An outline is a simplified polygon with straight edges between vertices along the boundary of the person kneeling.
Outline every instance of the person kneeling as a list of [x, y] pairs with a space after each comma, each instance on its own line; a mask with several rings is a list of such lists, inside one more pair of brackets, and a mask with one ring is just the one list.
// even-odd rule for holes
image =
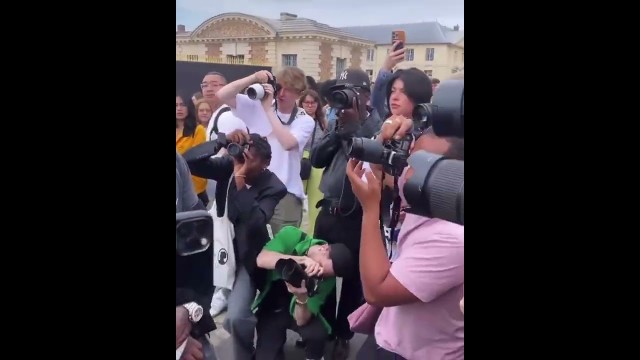
[[[312, 238], [299, 229], [291, 226], [285, 226], [263, 248], [256, 260], [258, 267], [269, 270], [266, 283], [254, 303], [253, 308], [257, 317], [257, 331], [256, 360], [268, 360], [283, 359], [283, 346], [286, 341], [287, 328], [298, 332], [306, 344], [305, 353], [307, 360], [323, 360], [325, 344], [332, 329], [319, 311], [326, 298], [336, 287], [336, 276], [345, 277], [349, 275], [353, 266], [351, 253], [344, 244], [328, 244], [322, 240]], [[295, 268], [305, 271], [305, 279], [298, 283]], [[296, 286], [284, 280], [292, 281]], [[294, 260], [287, 263], [287, 259]]]

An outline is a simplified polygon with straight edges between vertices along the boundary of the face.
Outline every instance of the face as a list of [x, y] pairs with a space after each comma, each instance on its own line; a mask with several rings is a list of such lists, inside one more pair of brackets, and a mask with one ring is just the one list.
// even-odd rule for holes
[[322, 245], [314, 245], [309, 248], [307, 255], [309, 257], [320, 264], [323, 269], [323, 276], [333, 276], [334, 272], [332, 260], [330, 258], [330, 254], [331, 248], [327, 243]]
[[405, 92], [404, 87], [404, 82], [400, 79], [396, 79], [393, 84], [391, 90], [389, 101], [390, 108], [393, 115], [400, 115], [411, 118], [412, 112], [415, 105], [408, 97]]
[[250, 182], [251, 179], [258, 175], [268, 167], [271, 161], [263, 159], [261, 155], [256, 151], [256, 149], [249, 145], [249, 152], [255, 160], [255, 164], [247, 168], [246, 171], [247, 180]]
[[319, 105], [314, 99], [312, 96], [306, 96], [303, 100], [303, 101], [302, 105], [306, 113], [313, 117], [314, 117], [317, 109]]
[[212, 101], [215, 100], [215, 95], [219, 89], [226, 85], [225, 79], [218, 75], [206, 75], [203, 79], [201, 86], [202, 91], [204, 99], [208, 101]]
[[181, 97], [177, 96], [176, 99], [176, 119], [179, 120], [183, 120], [187, 117], [188, 113], [188, 110], [186, 105], [184, 101]]
[[207, 123], [210, 119], [212, 114], [212, 110], [209, 104], [205, 103], [201, 103], [199, 107], [198, 108], [198, 120], [202, 123]]
[[300, 92], [297, 90], [289, 87], [285, 87], [283, 84], [278, 83], [280, 90], [276, 93], [275, 97], [278, 103], [278, 107], [282, 107], [289, 108], [293, 106], [300, 95]]

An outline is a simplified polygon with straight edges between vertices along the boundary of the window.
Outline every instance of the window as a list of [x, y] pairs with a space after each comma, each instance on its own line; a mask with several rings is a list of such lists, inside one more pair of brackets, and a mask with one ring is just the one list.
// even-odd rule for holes
[[367, 52], [367, 61], [374, 61], [375, 55], [375, 50], [373, 49], [368, 49]]
[[431, 78], [433, 75], [433, 70], [424, 70], [424, 72], [427, 76]]
[[347, 59], [345, 58], [336, 58], [336, 76], [338, 76], [341, 72], [347, 68]]
[[231, 55], [227, 55], [226, 58], [226, 62], [229, 64], [244, 64], [244, 55], [239, 55], [235, 56]]
[[433, 48], [427, 48], [426, 51], [426, 61], [434, 61], [435, 49]]
[[296, 67], [297, 65], [297, 54], [283, 54], [282, 57], [282, 64], [283, 66]]
[[370, 78], [373, 76], [373, 70], [369, 69], [367, 70], [366, 71], [366, 72]]
[[198, 55], [187, 55], [187, 61], [198, 61]]
[[413, 61], [414, 59], [414, 49], [406, 49], [405, 52], [405, 61]]

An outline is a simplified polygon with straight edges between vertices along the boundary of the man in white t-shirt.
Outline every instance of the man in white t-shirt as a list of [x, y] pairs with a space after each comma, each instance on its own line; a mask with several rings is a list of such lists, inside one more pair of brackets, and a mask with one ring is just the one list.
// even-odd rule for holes
[[[274, 236], [283, 226], [291, 225], [299, 228], [302, 218], [303, 201], [305, 197], [300, 172], [301, 162], [304, 146], [311, 135], [315, 125], [314, 121], [303, 109], [296, 106], [296, 102], [301, 94], [306, 88], [306, 79], [303, 71], [295, 67], [284, 67], [276, 76], [276, 88], [274, 104], [274, 88], [266, 82], [273, 78], [272, 74], [265, 70], [256, 73], [228, 84], [218, 91], [217, 97], [232, 108], [235, 115], [242, 119], [252, 132], [266, 137], [272, 149], [272, 159], [269, 168], [286, 186], [289, 192], [276, 208], [270, 224]], [[254, 84], [261, 84], [266, 93], [262, 100], [252, 100], [246, 95], [240, 93], [246, 88]]]

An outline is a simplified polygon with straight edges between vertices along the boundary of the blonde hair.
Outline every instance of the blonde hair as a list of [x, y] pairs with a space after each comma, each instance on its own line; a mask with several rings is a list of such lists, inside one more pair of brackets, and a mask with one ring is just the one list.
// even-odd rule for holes
[[296, 67], [285, 67], [276, 74], [277, 81], [285, 87], [294, 89], [300, 92], [304, 92], [307, 88], [307, 84], [306, 77], [303, 71]]

